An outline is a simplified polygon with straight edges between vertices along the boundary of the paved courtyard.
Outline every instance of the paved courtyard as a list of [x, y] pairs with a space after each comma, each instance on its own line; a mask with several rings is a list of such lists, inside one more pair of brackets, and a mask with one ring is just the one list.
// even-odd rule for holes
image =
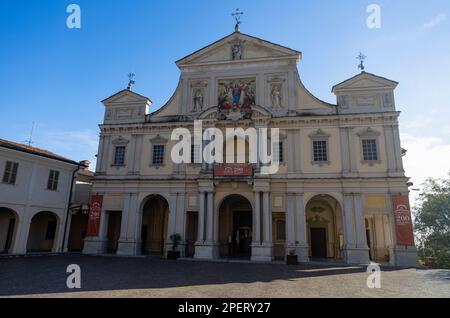
[[[418, 270], [414, 269], [396, 270], [384, 268], [382, 274], [381, 289], [368, 289], [366, 283], [368, 275], [364, 267], [317, 266], [309, 265], [290, 266], [275, 264], [225, 263], [187, 261], [171, 261], [147, 258], [94, 257], [74, 255], [18, 258], [0, 258], [0, 297], [9, 296], [30, 297], [179, 297], [183, 298], [212, 297], [372, 297], [450, 297], [450, 271], [438, 270]], [[74, 291], [67, 288], [66, 283], [67, 275], [66, 270], [69, 264], [78, 264], [81, 268], [81, 289]]]

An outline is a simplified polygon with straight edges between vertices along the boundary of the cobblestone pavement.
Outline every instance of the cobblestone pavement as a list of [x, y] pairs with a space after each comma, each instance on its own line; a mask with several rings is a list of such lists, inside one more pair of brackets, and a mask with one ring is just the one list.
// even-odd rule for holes
[[[290, 266], [275, 264], [225, 263], [187, 261], [173, 261], [143, 258], [96, 257], [73, 255], [18, 258], [0, 258], [0, 296], [29, 297], [179, 297], [183, 298], [212, 297], [290, 297], [443, 297], [450, 298], [450, 271], [440, 270], [418, 270], [414, 269], [396, 270], [384, 268], [382, 274], [381, 289], [368, 289], [366, 283], [368, 276], [364, 267], [315, 266], [309, 265]], [[67, 274], [66, 269], [69, 264], [78, 264], [81, 268], [81, 289], [74, 291], [67, 288], [66, 284]]]

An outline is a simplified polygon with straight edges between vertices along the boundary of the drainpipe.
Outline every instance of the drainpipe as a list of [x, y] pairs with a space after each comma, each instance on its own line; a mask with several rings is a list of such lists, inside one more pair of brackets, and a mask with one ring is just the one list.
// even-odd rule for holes
[[61, 249], [61, 253], [65, 254], [64, 253], [64, 249], [66, 238], [67, 230], [68, 218], [69, 216], [71, 203], [73, 194], [73, 190], [76, 178], [76, 174], [81, 166], [82, 165], [78, 165], [76, 170], [73, 171], [72, 175], [72, 179], [69, 197], [67, 208], [66, 218], [65, 220], [64, 227], [64, 231]]

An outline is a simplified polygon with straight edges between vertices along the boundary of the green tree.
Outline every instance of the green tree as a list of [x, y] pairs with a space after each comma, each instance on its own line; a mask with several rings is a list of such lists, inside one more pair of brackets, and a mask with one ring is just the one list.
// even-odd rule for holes
[[415, 228], [419, 245], [419, 256], [424, 262], [426, 258], [431, 257], [434, 261], [436, 267], [443, 268], [450, 268], [450, 173], [447, 178], [439, 179], [433, 179], [431, 178], [426, 181], [423, 193], [420, 195], [418, 204], [415, 210]]

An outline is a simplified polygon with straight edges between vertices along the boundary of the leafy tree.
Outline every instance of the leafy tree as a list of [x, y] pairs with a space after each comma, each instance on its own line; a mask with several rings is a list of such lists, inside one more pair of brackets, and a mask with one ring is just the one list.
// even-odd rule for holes
[[432, 258], [436, 267], [443, 268], [450, 268], [450, 173], [447, 178], [439, 179], [433, 179], [431, 178], [426, 181], [423, 193], [420, 195], [418, 205], [415, 210], [415, 228], [419, 244], [419, 255], [424, 262], [426, 258]]

